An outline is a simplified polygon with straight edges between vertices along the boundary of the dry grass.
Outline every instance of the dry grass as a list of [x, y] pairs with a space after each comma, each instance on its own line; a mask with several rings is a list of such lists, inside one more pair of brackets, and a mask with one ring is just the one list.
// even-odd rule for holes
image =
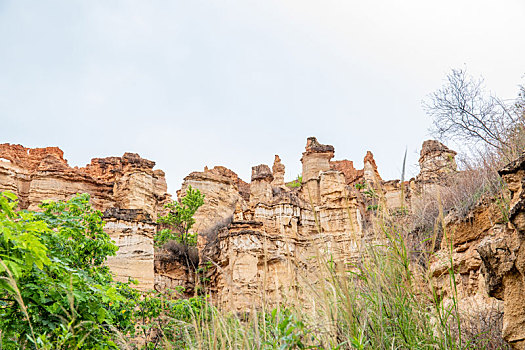
[[189, 267], [195, 267], [199, 266], [199, 255], [197, 247], [189, 246], [185, 244], [178, 242], [174, 240], [170, 240], [165, 243], [163, 247], [170, 255], [163, 255], [164, 259], [167, 259], [173, 261], [179, 261], [185, 264]]
[[[454, 292], [451, 297], [451, 302], [445, 303], [436, 293], [431, 278], [420, 265], [415, 266], [406, 239], [408, 231], [405, 218], [383, 216], [374, 224], [378, 231], [374, 242], [359, 242], [361, 259], [357, 263], [349, 265], [334, 262], [331, 256], [321, 253], [328, 249], [318, 241], [316, 258], [308, 263], [318, 266], [299, 278], [302, 281], [297, 298], [288, 298], [280, 304], [277, 310], [279, 317], [284, 318], [284, 310], [288, 310], [295, 321], [290, 324], [290, 332], [297, 335], [311, 349], [504, 349], [508, 347], [501, 338], [501, 311], [490, 309], [459, 317], [460, 301]], [[215, 311], [211, 320], [195, 320], [191, 348], [206, 349], [295, 349], [299, 346], [285, 347], [287, 337], [274, 330], [279, 324], [268, 322], [272, 309], [264, 306], [251, 310], [247, 319]], [[451, 262], [451, 289], [455, 290], [455, 277]], [[443, 219], [443, 212], [438, 205], [438, 213], [434, 225]], [[429, 259], [433, 252], [427, 250], [421, 258]]]
[[473, 348], [491, 350], [498, 350], [511, 349], [510, 345], [507, 344], [502, 337], [503, 317], [503, 309], [495, 303], [488, 305], [469, 305], [469, 310], [460, 315], [461, 329], [459, 330], [456, 324], [450, 324], [455, 338], [459, 338], [459, 332], [461, 332], [461, 337], [470, 343]]

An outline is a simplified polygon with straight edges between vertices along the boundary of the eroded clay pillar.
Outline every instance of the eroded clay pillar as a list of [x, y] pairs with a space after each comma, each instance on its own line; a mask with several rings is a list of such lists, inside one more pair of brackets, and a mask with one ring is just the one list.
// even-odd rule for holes
[[381, 178], [378, 172], [377, 167], [372, 152], [368, 151], [363, 161], [364, 166], [363, 171], [363, 175], [364, 179], [367, 184], [372, 185], [373, 188], [377, 189], [381, 182]]
[[441, 143], [435, 140], [428, 140], [423, 143], [419, 158], [420, 172], [416, 179], [425, 182], [439, 182], [447, 175], [456, 171], [457, 167], [455, 160], [456, 152], [450, 149]]
[[271, 184], [274, 178], [270, 169], [268, 165], [262, 164], [261, 165], [253, 166], [252, 168], [252, 172], [250, 190], [250, 202], [253, 206], [259, 203], [269, 203], [272, 199], [273, 196], [272, 191], [272, 186]]
[[308, 137], [306, 148], [301, 159], [303, 172], [302, 173], [302, 179], [305, 196], [307, 200], [312, 202], [312, 204], [318, 204], [320, 200], [320, 196], [319, 181], [321, 172], [330, 170], [330, 159], [332, 159], [334, 155], [334, 147], [330, 145], [323, 145], [318, 142], [315, 137]]
[[284, 164], [281, 163], [281, 158], [277, 155], [275, 155], [273, 166], [272, 165], [273, 177], [272, 186], [278, 187], [282, 187], [285, 185], [284, 180], [285, 172], [285, 168]]

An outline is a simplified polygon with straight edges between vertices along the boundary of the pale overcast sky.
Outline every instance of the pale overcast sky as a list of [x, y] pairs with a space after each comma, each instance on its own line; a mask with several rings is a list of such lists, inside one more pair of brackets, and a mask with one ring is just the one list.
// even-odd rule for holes
[[274, 154], [279, 154], [286, 166], [288, 180], [301, 172], [300, 158], [308, 136], [316, 136], [320, 142], [335, 145], [337, 159], [348, 158], [361, 167], [366, 150], [372, 150], [383, 178], [399, 178], [404, 150], [408, 149], [409, 175], [415, 175], [419, 148], [428, 135], [429, 119], [421, 108], [421, 99], [441, 86], [446, 73], [453, 67], [466, 67], [474, 75], [482, 74], [493, 92], [505, 98], [514, 98], [525, 73], [525, 1], [444, 0], [436, 1], [305, 0], [143, 1], [12, 1], [0, 0], [0, 141], [33, 147], [60, 146], [71, 165], [83, 166], [93, 158], [134, 152], [157, 162], [157, 167], [166, 171], [169, 191], [174, 193], [189, 172], [217, 165], [227, 166], [249, 182], [251, 166], [263, 163], [272, 164]]

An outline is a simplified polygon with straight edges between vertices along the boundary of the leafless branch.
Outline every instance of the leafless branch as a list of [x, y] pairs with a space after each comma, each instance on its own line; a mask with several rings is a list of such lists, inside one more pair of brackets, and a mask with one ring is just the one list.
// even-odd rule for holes
[[525, 104], [523, 95], [525, 90], [521, 87], [521, 99], [510, 103], [488, 94], [485, 91], [483, 79], [476, 79], [469, 75], [462, 69], [453, 69], [447, 77], [447, 81], [443, 87], [431, 94], [427, 100], [423, 102], [424, 109], [433, 119], [432, 133], [441, 139], [458, 139], [473, 144], [481, 143], [500, 152], [504, 152], [514, 145], [510, 144], [513, 140], [508, 131], [516, 129], [516, 125], [521, 123], [525, 127], [523, 113]]

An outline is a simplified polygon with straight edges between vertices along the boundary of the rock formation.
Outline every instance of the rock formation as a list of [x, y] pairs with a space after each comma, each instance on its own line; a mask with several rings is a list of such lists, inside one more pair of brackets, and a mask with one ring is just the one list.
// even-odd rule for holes
[[456, 152], [449, 149], [441, 143], [435, 140], [428, 140], [423, 143], [419, 161], [420, 167], [420, 172], [417, 178], [418, 181], [423, 182], [439, 182], [442, 178], [444, 176], [456, 171], [457, 166], [455, 160]]
[[277, 155], [275, 155], [274, 163], [272, 167], [272, 173], [274, 180], [273, 178], [272, 185], [274, 187], [283, 187], [285, 184], [284, 180], [285, 172], [285, 168], [284, 164], [281, 163], [281, 158]]
[[108, 258], [108, 264], [119, 280], [126, 281], [129, 276], [139, 281], [138, 287], [144, 290], [153, 288], [154, 278], [154, 263], [153, 236], [156, 231], [155, 221], [158, 212], [169, 199], [164, 173], [160, 170], [153, 170], [155, 163], [145, 159], [134, 153], [126, 153], [121, 157], [95, 158], [84, 168], [71, 168], [63, 157], [63, 152], [56, 147], [30, 149], [19, 145], [0, 144], [0, 191], [10, 191], [18, 195], [21, 209], [37, 210], [40, 203], [45, 200], [67, 200], [77, 193], [87, 193], [91, 195], [91, 202], [94, 207], [103, 212], [107, 231], [119, 247], [117, 256]]
[[[500, 234], [483, 237], [477, 249], [483, 264], [483, 270], [486, 280], [486, 287], [489, 294], [494, 297], [504, 301], [503, 336], [515, 349], [525, 349], [525, 299], [523, 295], [525, 288], [525, 234], [525, 193], [524, 189], [525, 179], [525, 153], [520, 157], [499, 171], [503, 179], [507, 183], [510, 194], [510, 206], [509, 217], [503, 218], [502, 223], [495, 227], [500, 227]], [[508, 225], [503, 223], [508, 219]]]
[[[339, 261], [352, 262], [358, 257], [357, 241], [363, 239], [363, 225], [368, 215], [361, 194], [353, 185], [359, 181], [364, 181], [365, 170], [355, 170], [349, 161], [330, 162], [334, 154], [333, 146], [320, 144], [314, 137], [308, 139], [302, 159], [303, 167], [303, 182], [299, 188], [284, 186], [284, 166], [277, 155], [272, 168], [264, 164], [253, 167], [248, 201], [239, 194], [238, 187], [223, 177], [210, 176], [210, 170], [205, 169], [204, 173], [193, 173], [184, 180], [183, 189], [190, 185], [206, 194], [204, 206], [198, 211], [198, 222], [208, 230], [200, 242], [201, 263], [213, 260], [214, 266], [208, 269], [207, 276], [210, 280], [210, 286], [218, 305], [225, 309], [241, 312], [265, 303], [274, 304], [291, 295], [308, 301], [309, 296], [302, 293], [297, 286], [305, 278], [314, 276], [316, 268], [311, 262], [316, 255], [332, 256]], [[380, 181], [372, 156], [368, 154], [368, 164], [374, 182]], [[233, 221], [227, 225], [212, 225], [230, 216]]]
[[[434, 194], [443, 186], [447, 186], [447, 179], [456, 172], [455, 153], [436, 141], [426, 141], [422, 148], [420, 162], [421, 172], [416, 179], [402, 182], [397, 180], [383, 182], [371, 153], [366, 154], [363, 169], [355, 169], [352, 162], [347, 160], [333, 161], [334, 147], [320, 144], [315, 138], [309, 138], [302, 158], [303, 170], [303, 184], [297, 188], [283, 186], [283, 169], [277, 156], [272, 169], [264, 164], [253, 166], [249, 200], [238, 195], [235, 185], [229, 185], [223, 198], [236, 198], [225, 202], [216, 195], [205, 201], [202, 211], [211, 214], [214, 207], [223, 207], [222, 215], [212, 220], [208, 214], [205, 219], [207, 227], [230, 215], [234, 220], [226, 225], [216, 225], [213, 232], [200, 240], [199, 247], [202, 262], [212, 261], [214, 266], [207, 271], [210, 290], [217, 305], [226, 310], [245, 312], [261, 304], [274, 305], [288, 298], [303, 300], [304, 307], [311, 304], [310, 296], [301, 289], [303, 282], [315, 283], [318, 267], [314, 262], [320, 256], [329, 256], [336, 263], [358, 262], [361, 257], [360, 247], [375, 240], [370, 226], [375, 207], [385, 206], [387, 210], [410, 210], [412, 201], [423, 195]], [[486, 293], [487, 278], [483, 270], [483, 259], [478, 251], [484, 240], [504, 236], [508, 231], [501, 217], [501, 211], [490, 201], [478, 205], [468, 218], [446, 217], [446, 230], [455, 234], [443, 240], [431, 262], [430, 268], [438, 293], [446, 298], [451, 296], [448, 272], [449, 250], [452, 242], [454, 267], [457, 272], [458, 296], [465, 301], [466, 308], [490, 306], [500, 308], [502, 303]], [[192, 186], [206, 188], [206, 183], [192, 182]], [[194, 175], [186, 179], [184, 187]]]
[[[205, 203], [196, 213], [193, 231], [199, 233], [197, 249], [192, 259], [200, 264], [214, 303], [226, 311], [247, 312], [264, 304], [274, 305], [288, 298], [302, 300], [304, 306], [312, 305], [312, 297], [302, 289], [301, 285], [317, 283], [318, 262], [328, 256], [335, 265], [360, 262], [363, 246], [377, 241], [373, 229], [375, 213], [385, 211], [401, 216], [409, 214], [425, 196], [439, 196], [458, 172], [455, 160], [456, 153], [437, 141], [424, 141], [419, 159], [420, 173], [413, 179], [383, 181], [371, 152], [366, 153], [363, 169], [356, 169], [351, 160], [334, 160], [334, 146], [320, 144], [315, 137], [309, 137], [302, 155], [302, 181], [297, 187], [284, 183], [285, 167], [277, 154], [271, 168], [263, 163], [252, 168], [251, 183], [246, 183], [232, 171], [220, 166], [188, 174], [177, 194], [180, 199], [190, 185], [205, 194]], [[104, 212], [107, 230], [120, 247], [117, 256], [107, 261], [119, 280], [126, 280], [128, 276], [139, 280], [141, 289], [163, 290], [184, 287], [188, 296], [195, 292], [200, 277], [181, 259], [180, 246], [153, 251], [153, 236], [157, 230], [156, 217], [169, 198], [163, 171], [153, 169], [155, 163], [130, 153], [121, 157], [95, 158], [85, 168], [70, 168], [59, 148], [28, 149], [18, 145], [2, 144], [0, 148], [0, 190], [8, 190], [18, 194], [21, 208], [36, 209], [44, 199], [66, 200], [77, 192], [89, 192], [94, 207]], [[482, 198], [467, 215], [450, 212], [442, 221], [428, 266], [437, 294], [445, 300], [455, 293], [462, 303], [462, 313], [491, 308], [504, 309], [503, 336], [517, 349], [525, 349], [525, 302], [523, 297], [525, 270], [525, 154], [499, 171], [511, 194], [510, 215], [495, 198]], [[456, 275], [456, 291], [452, 290], [449, 273], [451, 261]]]
[[177, 193], [179, 198], [183, 197], [189, 185], [200, 190], [205, 196], [205, 205], [198, 209], [194, 217], [196, 220], [194, 227], [195, 232], [206, 232], [214, 227], [217, 223], [225, 220], [231, 217], [237, 205], [249, 200], [250, 192], [250, 186], [240, 179], [232, 171], [222, 167], [216, 167], [212, 169], [205, 168], [203, 172], [193, 172], [185, 178], [182, 187]]

